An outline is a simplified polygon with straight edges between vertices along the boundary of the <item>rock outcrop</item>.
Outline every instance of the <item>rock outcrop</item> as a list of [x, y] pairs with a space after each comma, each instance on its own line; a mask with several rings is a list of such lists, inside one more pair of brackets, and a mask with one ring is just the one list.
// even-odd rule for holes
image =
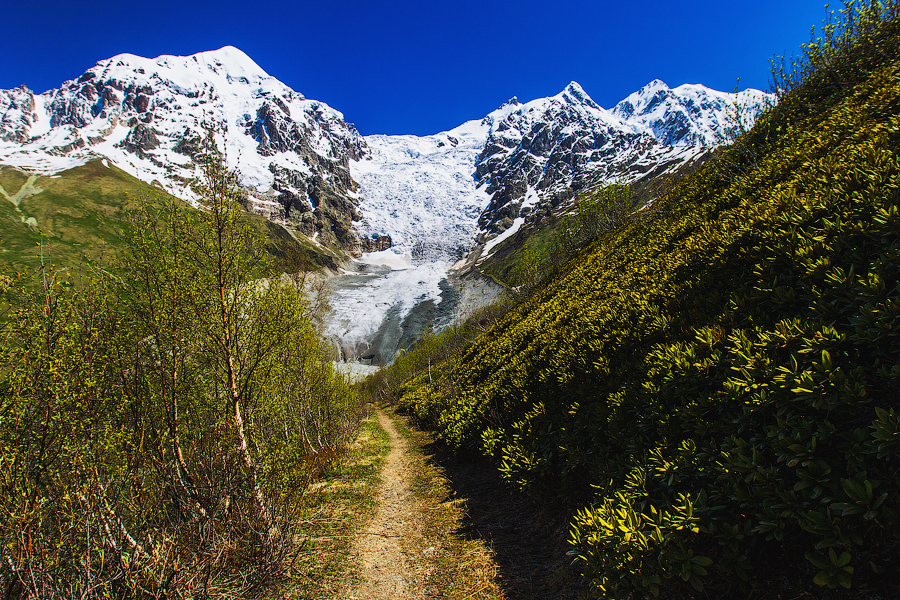
[[34, 95], [24, 84], [19, 87], [9, 90], [0, 90], [0, 141], [9, 142], [19, 144], [26, 142], [30, 136], [30, 131], [36, 117]]
[[475, 176], [491, 196], [490, 203], [479, 218], [479, 227], [488, 234], [503, 232], [519, 218], [532, 220], [573, 198], [583, 188], [601, 183], [631, 183], [666, 171], [698, 158], [712, 148], [725, 142], [735, 127], [750, 126], [769, 99], [767, 95], [754, 90], [733, 94], [720, 93], [698, 85], [683, 85], [673, 90], [656, 79], [621, 102], [612, 110], [603, 109], [574, 81], [558, 95], [521, 104], [514, 98], [504, 105], [501, 117], [490, 121], [491, 128], [477, 164]]
[[378, 235], [373, 237], [367, 237], [361, 238], [360, 250], [367, 253], [383, 251], [392, 248], [392, 238], [388, 235]]

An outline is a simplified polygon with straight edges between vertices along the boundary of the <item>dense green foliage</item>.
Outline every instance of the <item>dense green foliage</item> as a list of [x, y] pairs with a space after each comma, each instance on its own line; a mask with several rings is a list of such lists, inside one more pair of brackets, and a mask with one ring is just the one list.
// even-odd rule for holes
[[108, 271], [97, 270], [78, 286], [44, 264], [30, 290], [26, 287], [3, 327], [0, 348], [0, 583], [7, 598], [192, 597], [241, 596], [279, 576], [294, 542], [298, 502], [309, 482], [338, 455], [355, 431], [357, 402], [323, 349], [300, 285], [284, 277], [279, 278], [267, 259], [263, 240], [242, 214], [234, 180], [213, 153], [200, 158], [205, 176], [196, 189], [205, 206], [196, 212], [171, 199], [163, 216], [148, 208], [134, 217], [133, 237], [121, 261]]
[[657, 200], [643, 216], [601, 236], [554, 279], [452, 358], [411, 375], [396, 391], [403, 406], [455, 448], [474, 450], [493, 457], [503, 478], [525, 490], [555, 489], [576, 507], [571, 534], [574, 551], [600, 596], [620, 598], [662, 593], [675, 596], [710, 587], [714, 596], [765, 596], [861, 585], [873, 593], [893, 590], [900, 561], [900, 397], [900, 158], [900, 63], [897, 51], [900, 27], [893, 4], [870, 2], [852, 8], [839, 27], [795, 66], [801, 77], [785, 91], [780, 107], [766, 115], [754, 129]]

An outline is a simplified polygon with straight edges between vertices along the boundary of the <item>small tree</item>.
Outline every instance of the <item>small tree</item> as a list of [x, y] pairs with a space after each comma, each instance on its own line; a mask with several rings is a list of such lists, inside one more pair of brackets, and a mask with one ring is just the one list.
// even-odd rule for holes
[[328, 360], [301, 287], [275, 276], [258, 235], [241, 213], [235, 175], [227, 170], [210, 137], [198, 161], [201, 177], [195, 189], [202, 203], [200, 212], [169, 198], [157, 213], [147, 203], [134, 219], [132, 244], [121, 262], [110, 270], [96, 269], [80, 291], [45, 268], [38, 275], [35, 293], [6, 322], [0, 354], [0, 585], [12, 596], [51, 598], [123, 596], [157, 597], [242, 596], [281, 569], [293, 539], [293, 510], [308, 481], [351, 435], [356, 418], [354, 397]]
[[[292, 404], [302, 392], [306, 406], [319, 400], [339, 414], [348, 408], [347, 389], [328, 377], [329, 370], [299, 282], [283, 283], [277, 278], [258, 234], [244, 217], [236, 174], [228, 170], [210, 134], [196, 159], [201, 175], [193, 187], [202, 209], [194, 212], [170, 200], [162, 219], [145, 211], [137, 224], [134, 247], [127, 261], [123, 290], [135, 308], [133, 327], [148, 354], [133, 369], [142, 375], [135, 387], [138, 397], [156, 398], [148, 412], [156, 411], [167, 435], [165, 445], [171, 453], [169, 483], [201, 522], [222, 517], [234, 522], [238, 506], [252, 506], [252, 512], [241, 515], [265, 543], [277, 546], [282, 534], [278, 508], [269, 496], [283, 497], [287, 474], [296, 473], [311, 450], [309, 429], [321, 429], [318, 418]], [[284, 452], [290, 445], [304, 451], [283, 457], [272, 455], [273, 443]], [[308, 378], [314, 364], [321, 370], [319, 379]], [[189, 431], [190, 440], [186, 445], [184, 431]], [[287, 488], [297, 489], [295, 480]]]
[[605, 232], [622, 225], [633, 210], [631, 186], [624, 184], [611, 184], [606, 186], [596, 188], [576, 200], [573, 213], [565, 218], [558, 237], [558, 245], [566, 255], [572, 255], [585, 245]]

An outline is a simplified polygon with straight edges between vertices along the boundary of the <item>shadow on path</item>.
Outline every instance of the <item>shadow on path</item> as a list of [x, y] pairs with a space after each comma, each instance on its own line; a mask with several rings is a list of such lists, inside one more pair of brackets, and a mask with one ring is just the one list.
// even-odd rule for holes
[[432, 443], [424, 449], [445, 472], [455, 498], [465, 499], [467, 517], [461, 533], [471, 538], [484, 540], [493, 549], [499, 572], [499, 582], [508, 600], [573, 600], [585, 596], [589, 589], [587, 582], [571, 564], [573, 558], [565, 553], [572, 548], [567, 544], [569, 516], [562, 506], [536, 502], [529, 497], [511, 490], [502, 484], [493, 466], [485, 459], [460, 458], [453, 456], [437, 443]]

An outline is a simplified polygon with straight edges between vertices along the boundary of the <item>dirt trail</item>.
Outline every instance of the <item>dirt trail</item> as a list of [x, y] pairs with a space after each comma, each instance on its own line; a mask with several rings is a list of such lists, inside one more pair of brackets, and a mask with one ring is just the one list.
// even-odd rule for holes
[[362, 583], [348, 594], [350, 599], [367, 600], [389, 599], [396, 600], [411, 600], [422, 598], [420, 582], [427, 569], [426, 558], [420, 553], [412, 554], [404, 549], [418, 547], [415, 541], [421, 537], [422, 507], [411, 492], [410, 485], [413, 475], [409, 462], [406, 439], [398, 433], [391, 420], [382, 410], [377, 411], [379, 422], [390, 438], [391, 448], [382, 471], [382, 484], [378, 492], [379, 507], [375, 516], [367, 529], [359, 536], [354, 550], [362, 567]]
[[495, 467], [485, 462], [451, 456], [427, 434], [413, 431], [411, 439], [399, 434], [391, 417], [378, 409], [378, 422], [390, 439], [390, 450], [381, 471], [382, 483], [376, 493], [378, 508], [368, 527], [354, 538], [352, 557], [360, 567], [359, 583], [342, 597], [357, 600], [421, 600], [439, 598], [462, 600], [573, 600], [588, 593], [588, 582], [570, 566], [571, 558], [567, 556], [568, 517], [565, 508], [550, 502], [536, 503], [532, 498], [513, 493], [499, 482]]

